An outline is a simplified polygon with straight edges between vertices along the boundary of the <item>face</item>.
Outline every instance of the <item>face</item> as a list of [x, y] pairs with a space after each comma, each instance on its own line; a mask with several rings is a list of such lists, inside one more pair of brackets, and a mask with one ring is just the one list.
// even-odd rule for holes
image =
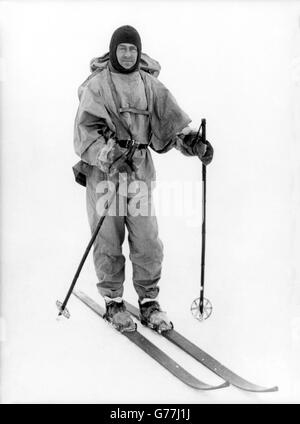
[[116, 54], [117, 58], [117, 59], [119, 63], [123, 68], [128, 69], [132, 68], [136, 62], [138, 54], [137, 48], [135, 45], [127, 43], [122, 43], [117, 46]]

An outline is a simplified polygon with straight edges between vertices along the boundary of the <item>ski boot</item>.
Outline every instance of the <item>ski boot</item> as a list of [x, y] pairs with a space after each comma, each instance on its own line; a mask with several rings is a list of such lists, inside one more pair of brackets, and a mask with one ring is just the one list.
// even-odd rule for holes
[[144, 299], [143, 301], [139, 301], [140, 315], [140, 319], [142, 324], [154, 330], [161, 334], [162, 332], [167, 331], [173, 329], [173, 323], [169, 319], [166, 312], [162, 311], [160, 306], [158, 302], [154, 300], [150, 299]]
[[105, 299], [106, 305], [106, 310], [105, 314], [103, 318], [107, 321], [112, 324], [113, 327], [122, 333], [125, 332], [131, 332], [136, 331], [137, 325], [133, 320], [130, 314], [126, 309], [126, 307], [121, 297], [116, 299]]

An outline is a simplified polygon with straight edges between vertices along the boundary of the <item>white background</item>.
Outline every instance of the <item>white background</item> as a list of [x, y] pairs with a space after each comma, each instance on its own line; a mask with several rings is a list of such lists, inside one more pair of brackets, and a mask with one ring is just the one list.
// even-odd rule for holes
[[[300, 402], [299, 356], [300, 324], [299, 275], [299, 166], [300, 70], [300, 4], [296, 1], [217, 2], [195, 1], [110, 2], [106, 1], [82, 2], [1, 2], [1, 138], [1, 403], [125, 403], [129, 402], [218, 403]], [[185, 216], [159, 216], [160, 234], [166, 248], [160, 298], [178, 330], [222, 362], [253, 382], [264, 385], [279, 385], [279, 393], [257, 395], [230, 388], [203, 394], [185, 386], [122, 336], [118, 334], [72, 297], [68, 304], [72, 319], [57, 322], [56, 299], [63, 300], [90, 235], [86, 216], [84, 188], [74, 183], [71, 167], [77, 160], [72, 147], [73, 123], [78, 103], [77, 88], [88, 75], [90, 58], [106, 53], [113, 30], [124, 24], [134, 25], [141, 34], [144, 51], [160, 62], [162, 69], [160, 77], [192, 119], [195, 128], [203, 117], [207, 119], [207, 137], [215, 147], [215, 157], [207, 172], [207, 232], [206, 295], [214, 305], [213, 316], [203, 324], [195, 320], [189, 310], [192, 300], [199, 295], [201, 215], [198, 210], [198, 222]], [[175, 181], [200, 182], [202, 164], [195, 158], [187, 158], [174, 150], [165, 155], [153, 154], [159, 182]], [[199, 378], [212, 384], [221, 380], [164, 340], [146, 329], [140, 330]], [[95, 286], [96, 278], [90, 256], [77, 285], [102, 303]], [[125, 296], [136, 303], [131, 281], [131, 267], [128, 261]]]

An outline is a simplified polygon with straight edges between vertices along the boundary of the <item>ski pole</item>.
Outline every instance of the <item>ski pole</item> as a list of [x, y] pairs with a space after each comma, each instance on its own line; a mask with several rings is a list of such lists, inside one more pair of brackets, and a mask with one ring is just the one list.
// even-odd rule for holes
[[62, 304], [58, 299], [56, 302], [57, 307], [59, 311], [58, 318], [62, 315], [67, 318], [69, 318], [70, 314], [66, 306], [70, 296], [71, 296], [73, 290], [79, 276], [82, 268], [88, 255], [91, 248], [103, 223], [109, 209], [118, 191], [119, 186], [119, 182], [117, 182], [115, 189], [113, 193], [109, 199], [105, 202], [103, 214], [102, 214], [100, 219], [95, 230], [94, 231], [78, 267], [73, 279], [71, 285], [65, 298]]
[[[203, 311], [204, 289], [205, 264], [205, 250], [206, 244], [205, 246], [206, 238], [206, 165], [202, 163], [202, 237], [201, 260], [201, 274], [200, 293], [199, 310], [201, 315], [203, 315]], [[206, 121], [204, 118], [202, 121], [202, 139], [206, 142]]]
[[[212, 309], [212, 305], [208, 299], [204, 298], [205, 264], [205, 258], [206, 236], [206, 165], [202, 162], [202, 217], [201, 240], [201, 264], [200, 287], [200, 297], [194, 300], [191, 307], [192, 314], [199, 320], [207, 319], [211, 315]], [[202, 129], [201, 136], [204, 144], [206, 141], [206, 119], [202, 119], [196, 138], [197, 141], [201, 129]]]

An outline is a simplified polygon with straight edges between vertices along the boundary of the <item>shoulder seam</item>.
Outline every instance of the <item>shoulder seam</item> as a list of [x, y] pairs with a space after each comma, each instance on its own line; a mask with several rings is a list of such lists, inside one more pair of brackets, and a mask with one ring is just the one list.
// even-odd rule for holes
[[81, 87], [83, 87], [87, 85], [89, 81], [90, 81], [95, 77], [101, 73], [105, 68], [101, 68], [103, 69], [97, 69], [91, 73], [81, 85]]

